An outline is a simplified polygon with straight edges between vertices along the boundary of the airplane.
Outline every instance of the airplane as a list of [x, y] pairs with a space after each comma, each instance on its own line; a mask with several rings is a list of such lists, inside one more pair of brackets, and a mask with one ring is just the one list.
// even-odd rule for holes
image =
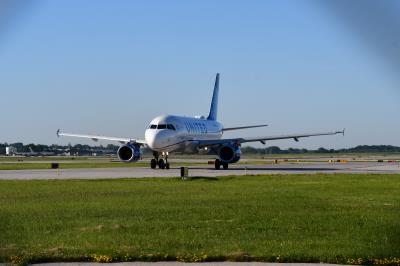
[[142, 159], [141, 147], [145, 146], [149, 148], [153, 151], [153, 158], [150, 162], [150, 168], [170, 169], [170, 165], [168, 161], [169, 154], [179, 152], [185, 154], [196, 154], [200, 152], [216, 156], [214, 165], [216, 169], [228, 169], [229, 164], [236, 163], [241, 159], [241, 146], [243, 143], [256, 142], [260, 142], [265, 145], [267, 141], [283, 139], [293, 139], [297, 142], [301, 138], [326, 135], [344, 134], [344, 130], [338, 131], [317, 133], [284, 135], [259, 137], [253, 138], [222, 138], [225, 132], [253, 128], [264, 127], [268, 125], [262, 125], [244, 126], [227, 128], [221, 123], [217, 121], [219, 93], [219, 83], [220, 75], [218, 72], [216, 76], [210, 111], [208, 117], [200, 116], [191, 117], [171, 115], [162, 115], [155, 118], [151, 121], [145, 132], [145, 140], [140, 140], [128, 138], [110, 137], [98, 135], [91, 135], [64, 133], [59, 129], [56, 136], [74, 137], [91, 139], [95, 141], [102, 140], [115, 141], [122, 144], [116, 153], [121, 162], [136, 162]]

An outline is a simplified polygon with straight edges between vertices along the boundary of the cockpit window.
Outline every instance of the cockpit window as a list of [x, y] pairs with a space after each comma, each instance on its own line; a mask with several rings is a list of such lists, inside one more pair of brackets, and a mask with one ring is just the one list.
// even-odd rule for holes
[[148, 127], [151, 129], [163, 129], [176, 130], [175, 126], [171, 124], [162, 124], [156, 125], [152, 124]]

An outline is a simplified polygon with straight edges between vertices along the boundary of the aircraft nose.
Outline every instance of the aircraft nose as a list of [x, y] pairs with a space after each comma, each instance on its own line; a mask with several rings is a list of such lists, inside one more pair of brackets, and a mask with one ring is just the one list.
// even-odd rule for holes
[[145, 139], [147, 144], [150, 148], [154, 150], [156, 145], [156, 136], [155, 131], [153, 131], [147, 130], [145, 135]]
[[162, 131], [147, 131], [145, 136], [147, 145], [153, 150], [155, 150], [159, 149], [163, 147], [163, 135], [164, 135]]

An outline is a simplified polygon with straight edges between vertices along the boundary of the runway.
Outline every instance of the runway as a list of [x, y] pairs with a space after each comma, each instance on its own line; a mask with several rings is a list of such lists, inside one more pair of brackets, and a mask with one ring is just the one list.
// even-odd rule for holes
[[[285, 174], [302, 174], [325, 173], [371, 173], [400, 174], [400, 163], [356, 162], [348, 163], [291, 163], [269, 164], [250, 164], [230, 165], [230, 169], [226, 170], [216, 170], [210, 166], [197, 166], [189, 167], [189, 177], [208, 177], [227, 176], [250, 175]], [[38, 170], [4, 170], [0, 171], [0, 180], [37, 180], [78, 179], [107, 179], [130, 178], [145, 178], [180, 177], [180, 170], [179, 163], [175, 163], [170, 170], [151, 169], [142, 167], [122, 168], [103, 168], [81, 169]]]

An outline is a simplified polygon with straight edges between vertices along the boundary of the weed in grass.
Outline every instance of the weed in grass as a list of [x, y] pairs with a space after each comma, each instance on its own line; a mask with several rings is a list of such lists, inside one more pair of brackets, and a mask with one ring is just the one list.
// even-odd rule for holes
[[111, 263], [113, 260], [111, 256], [103, 255], [97, 255], [95, 254], [91, 256], [92, 260], [92, 262], [101, 263]]

